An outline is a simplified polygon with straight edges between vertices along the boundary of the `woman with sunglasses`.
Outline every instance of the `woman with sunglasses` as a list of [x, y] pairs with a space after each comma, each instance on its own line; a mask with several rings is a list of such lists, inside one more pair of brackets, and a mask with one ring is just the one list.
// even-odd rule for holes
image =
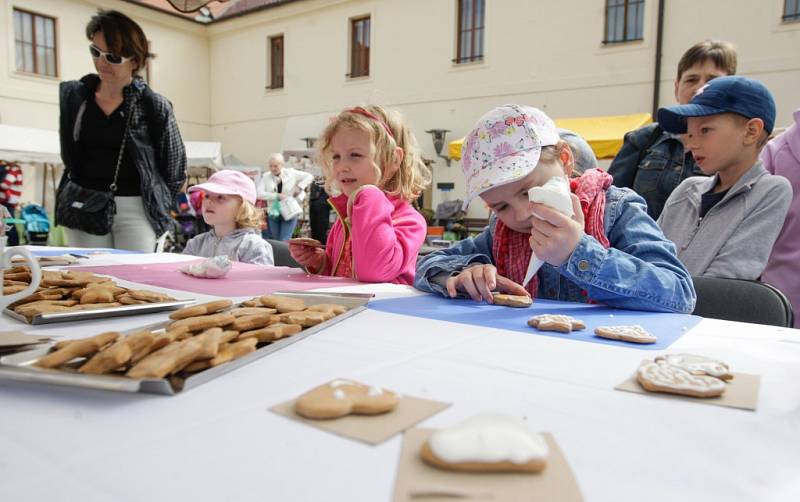
[[[97, 73], [87, 75], [78, 81], [63, 82], [60, 86], [60, 127], [61, 153], [65, 168], [56, 202], [56, 223], [67, 227], [68, 244], [79, 247], [112, 248], [153, 252], [158, 237], [171, 226], [170, 212], [186, 178], [186, 154], [171, 104], [167, 99], [151, 90], [138, 74], [151, 56], [146, 36], [139, 25], [120, 12], [100, 10], [89, 22], [86, 28], [90, 54]], [[116, 206], [112, 223], [98, 225], [98, 221], [107, 221], [95, 205], [86, 201], [94, 192], [113, 193], [113, 201]]]

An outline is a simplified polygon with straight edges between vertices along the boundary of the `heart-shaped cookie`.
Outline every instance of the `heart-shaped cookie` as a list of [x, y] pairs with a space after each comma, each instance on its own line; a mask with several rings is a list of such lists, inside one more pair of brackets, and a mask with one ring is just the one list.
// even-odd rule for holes
[[457, 425], [434, 432], [421, 448], [421, 457], [428, 463], [438, 468], [448, 470], [478, 472], [539, 472], [545, 468], [549, 451], [546, 441], [542, 435], [532, 430], [526, 422], [518, 418], [493, 414], [485, 414], [472, 417]]
[[655, 358], [656, 362], [663, 360], [671, 365], [679, 367], [694, 375], [705, 375], [715, 377], [724, 380], [731, 380], [733, 376], [727, 363], [717, 360], [698, 355], [686, 354], [668, 354]]
[[392, 411], [399, 403], [399, 397], [392, 392], [376, 387], [349, 380], [335, 380], [329, 383], [319, 386], [300, 396], [295, 403], [295, 412], [304, 417], [314, 419], [325, 419], [336, 418], [352, 414], [363, 415], [373, 415], [386, 413]]

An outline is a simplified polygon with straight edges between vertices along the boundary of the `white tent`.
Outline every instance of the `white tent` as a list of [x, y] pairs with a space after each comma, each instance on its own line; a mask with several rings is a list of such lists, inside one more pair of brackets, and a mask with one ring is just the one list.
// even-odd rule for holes
[[61, 164], [59, 135], [57, 131], [53, 131], [0, 124], [0, 159], [12, 162], [26, 163]]
[[[62, 165], [59, 134], [55, 131], [0, 124], [0, 159], [21, 164], [23, 168], [23, 191], [22, 200], [26, 202], [35, 202], [51, 207], [52, 194], [55, 189], [56, 180], [60, 177], [60, 169]], [[185, 144], [188, 167], [206, 167], [214, 170], [222, 168], [222, 147], [220, 142], [207, 142], [187, 141]], [[43, 170], [35, 167], [42, 165], [51, 168]], [[36, 193], [36, 187], [41, 187], [41, 192]]]
[[[0, 124], [0, 159], [12, 162], [26, 163], [61, 164], [60, 149], [60, 139], [57, 131], [23, 127], [4, 124]], [[188, 166], [222, 167], [222, 147], [220, 142], [214, 142], [185, 141]]]
[[214, 169], [219, 169], [223, 167], [222, 146], [220, 142], [210, 142], [186, 141], [185, 145], [188, 167], [210, 167]]

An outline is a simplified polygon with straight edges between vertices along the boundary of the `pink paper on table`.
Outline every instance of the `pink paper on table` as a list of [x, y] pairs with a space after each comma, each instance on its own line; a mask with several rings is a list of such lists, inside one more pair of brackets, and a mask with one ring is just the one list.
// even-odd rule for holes
[[109, 275], [120, 279], [159, 287], [218, 296], [251, 296], [268, 294], [278, 291], [304, 291], [319, 288], [358, 285], [362, 283], [343, 278], [306, 274], [302, 269], [285, 267], [270, 267], [234, 262], [232, 268], [225, 277], [217, 279], [196, 278], [180, 272], [180, 268], [191, 262], [99, 266], [91, 267], [69, 267], [98, 274]]

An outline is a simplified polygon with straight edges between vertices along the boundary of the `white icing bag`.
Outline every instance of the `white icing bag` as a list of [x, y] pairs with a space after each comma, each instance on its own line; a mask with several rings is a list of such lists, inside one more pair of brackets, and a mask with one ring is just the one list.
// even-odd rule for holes
[[[528, 191], [529, 201], [538, 203], [542, 203], [570, 217], [574, 215], [568, 180], [562, 176], [554, 176], [547, 181], [543, 186], [537, 187], [533, 187]], [[529, 282], [545, 262], [537, 257], [533, 252], [522, 286], [526, 287]]]

